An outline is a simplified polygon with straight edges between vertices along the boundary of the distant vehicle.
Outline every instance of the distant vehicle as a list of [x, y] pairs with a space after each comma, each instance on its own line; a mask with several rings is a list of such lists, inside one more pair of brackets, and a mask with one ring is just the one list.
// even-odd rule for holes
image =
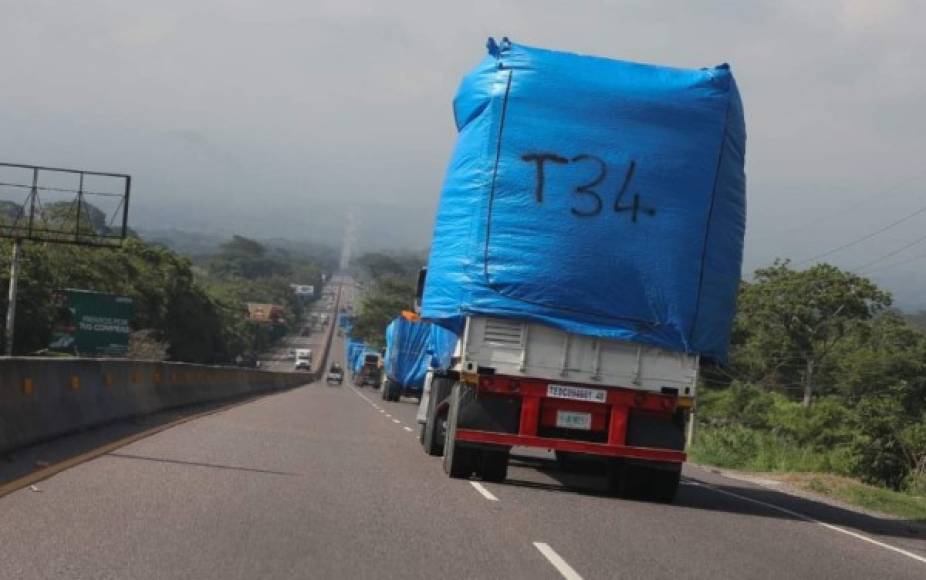
[[335, 383], [339, 385], [342, 384], [344, 376], [344, 371], [340, 364], [336, 363], [332, 363], [329, 368], [328, 372], [326, 376], [326, 383], [330, 385]]
[[309, 349], [296, 349], [295, 356], [294, 371], [311, 371], [312, 367], [312, 351]]
[[369, 386], [375, 389], [379, 387], [382, 380], [382, 360], [380, 355], [376, 353], [369, 353], [364, 356], [363, 365], [359, 371], [354, 375], [354, 383], [360, 387]]

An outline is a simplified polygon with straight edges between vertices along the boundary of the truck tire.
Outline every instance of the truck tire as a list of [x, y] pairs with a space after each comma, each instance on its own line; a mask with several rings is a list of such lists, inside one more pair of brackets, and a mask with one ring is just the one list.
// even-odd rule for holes
[[444, 471], [452, 478], [459, 479], [469, 478], [477, 468], [478, 450], [466, 447], [455, 441], [455, 436], [460, 406], [465, 387], [460, 383], [456, 383], [452, 389], [445, 433], [443, 464]]
[[480, 451], [480, 458], [478, 474], [482, 480], [489, 482], [503, 482], [506, 478], [509, 459], [509, 452], [507, 449], [503, 450], [488, 450], [484, 449]]
[[397, 382], [390, 381], [387, 385], [388, 390], [389, 388], [388, 400], [395, 402], [399, 402], [401, 399], [401, 387]]
[[442, 416], [438, 414], [438, 408], [440, 404], [448, 395], [446, 381], [443, 379], [434, 379], [432, 383], [428, 401], [428, 407], [426, 417], [426, 421], [423, 427], [422, 444], [425, 452], [429, 455], [438, 457], [443, 455], [444, 433], [441, 425], [443, 421]]
[[381, 396], [382, 400], [391, 400], [388, 396], [390, 391], [389, 386], [391, 382], [388, 378], [385, 383], [384, 388], [381, 389]]

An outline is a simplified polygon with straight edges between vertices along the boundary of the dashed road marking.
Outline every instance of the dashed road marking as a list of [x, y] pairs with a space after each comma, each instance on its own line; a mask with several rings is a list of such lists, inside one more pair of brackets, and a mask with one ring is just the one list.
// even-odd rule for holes
[[480, 483], [475, 481], [470, 481], [470, 484], [486, 499], [490, 501], [498, 501], [498, 498]]
[[413, 432], [413, 429], [411, 427], [405, 426], [404, 425], [403, 429], [409, 432]]
[[814, 523], [826, 528], [855, 538], [900, 554], [922, 563], [926, 563], [926, 557], [921, 556], [889, 544], [884, 543], [859, 533], [821, 521], [801, 513], [773, 504], [728, 491], [700, 481], [696, 482], [692, 481], [693, 485], [704, 487], [718, 493], [737, 498], [748, 502], [766, 507], [808, 522]]
[[385, 410], [381, 409], [379, 409], [380, 414], [381, 413], [385, 413]]
[[387, 413], [386, 412], [385, 417], [390, 418], [392, 417], [391, 414]]
[[547, 544], [542, 542], [533, 542], [533, 544], [564, 578], [568, 580], [582, 580], [582, 576], [575, 571], [564, 559]]
[[398, 424], [402, 423], [401, 422], [401, 421], [397, 419], [392, 419], [393, 423]]

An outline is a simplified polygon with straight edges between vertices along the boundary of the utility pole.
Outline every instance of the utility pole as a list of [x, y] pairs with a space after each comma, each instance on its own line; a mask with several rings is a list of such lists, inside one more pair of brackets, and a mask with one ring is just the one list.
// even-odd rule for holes
[[20, 238], [13, 239], [8, 298], [5, 329], [5, 356], [12, 356], [13, 352], [16, 305], [17, 299], [17, 291], [19, 272], [20, 253], [22, 241]]

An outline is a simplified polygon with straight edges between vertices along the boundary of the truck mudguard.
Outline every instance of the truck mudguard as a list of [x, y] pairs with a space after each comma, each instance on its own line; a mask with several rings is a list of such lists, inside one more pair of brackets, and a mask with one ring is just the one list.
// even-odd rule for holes
[[740, 277], [745, 223], [745, 125], [740, 97], [729, 66], [686, 70], [538, 49], [490, 38], [487, 57], [463, 79], [453, 104], [458, 137], [444, 182], [436, 220], [421, 316], [458, 331], [463, 317], [474, 314], [529, 319], [583, 335], [638, 342], [725, 360]]

